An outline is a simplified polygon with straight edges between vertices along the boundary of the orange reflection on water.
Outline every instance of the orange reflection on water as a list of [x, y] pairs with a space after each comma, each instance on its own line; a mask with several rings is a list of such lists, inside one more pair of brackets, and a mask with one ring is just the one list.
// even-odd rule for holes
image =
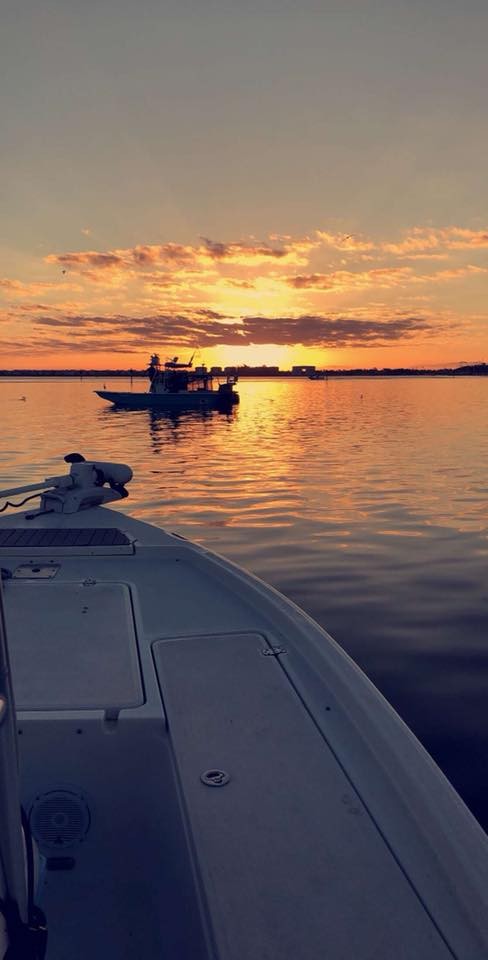
[[[0, 381], [3, 421], [0, 451], [5, 483], [21, 483], [60, 471], [62, 455], [77, 449], [86, 456], [129, 462], [135, 470], [129, 501], [121, 507], [158, 522], [204, 530], [301, 526], [311, 538], [333, 529], [372, 528], [377, 535], [419, 538], [427, 524], [449, 524], [459, 529], [479, 529], [485, 521], [488, 444], [485, 428], [485, 407], [488, 379], [343, 379], [314, 382], [302, 378], [273, 380], [240, 379], [241, 404], [228, 415], [215, 412], [176, 414], [112, 409], [95, 395], [96, 379], [49, 379]], [[128, 381], [106, 380], [107, 388], [130, 389]], [[134, 379], [132, 390], [147, 389], [144, 381]]]
[[[215, 412], [172, 415], [110, 409], [92, 391], [103, 384], [90, 380], [0, 381], [2, 486], [13, 486], [63, 472], [62, 455], [76, 450], [88, 457], [128, 462], [135, 471], [129, 498], [114, 509], [133, 514], [199, 541], [252, 570], [292, 598], [325, 627], [364, 668], [431, 751], [478, 816], [488, 824], [485, 783], [487, 725], [483, 723], [488, 671], [486, 594], [488, 438], [486, 427], [488, 378], [413, 379], [240, 381], [241, 405], [229, 415]], [[129, 389], [130, 383], [107, 381], [107, 388]]]

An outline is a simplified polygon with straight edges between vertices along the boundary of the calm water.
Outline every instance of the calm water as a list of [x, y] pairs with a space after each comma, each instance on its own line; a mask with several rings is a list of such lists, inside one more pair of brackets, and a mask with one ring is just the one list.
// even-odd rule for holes
[[[252, 570], [292, 598], [326, 628], [369, 675], [426, 746], [486, 828], [488, 821], [487, 777], [488, 757], [488, 599], [487, 576], [488, 542], [488, 379], [240, 381], [241, 407], [228, 416], [220, 413], [169, 415], [140, 411], [115, 411], [92, 393], [102, 380], [0, 381], [2, 428], [0, 438], [1, 487], [63, 472], [62, 455], [77, 450], [90, 457], [128, 462], [136, 474], [123, 509], [206, 544]], [[107, 388], [127, 389], [125, 381], [105, 380]]]

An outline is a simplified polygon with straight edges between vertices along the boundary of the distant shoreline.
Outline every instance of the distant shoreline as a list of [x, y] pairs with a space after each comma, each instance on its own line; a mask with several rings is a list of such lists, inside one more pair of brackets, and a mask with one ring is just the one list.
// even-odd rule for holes
[[[361, 369], [349, 369], [316, 371], [311, 381], [347, 378], [390, 378], [488, 376], [488, 364], [463, 365], [455, 368], [429, 369], [403, 368]], [[136, 370], [132, 369], [120, 370], [69, 369], [63, 370], [14, 369], [10, 370], [0, 370], [0, 378], [97, 378], [147, 378], [146, 370]], [[219, 376], [234, 372], [241, 378], [278, 379], [310, 379], [309, 374], [286, 371], [267, 370], [262, 368], [229, 368], [214, 375]]]

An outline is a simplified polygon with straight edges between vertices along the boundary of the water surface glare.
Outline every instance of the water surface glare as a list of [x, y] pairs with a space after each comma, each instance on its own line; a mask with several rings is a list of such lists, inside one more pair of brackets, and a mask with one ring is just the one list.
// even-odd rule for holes
[[[134, 471], [129, 498], [119, 508], [205, 544], [253, 571], [294, 600], [323, 625], [360, 665], [422, 741], [484, 826], [488, 825], [488, 801], [485, 796], [488, 761], [488, 594], [486, 576], [488, 549], [488, 439], [487, 422], [488, 378], [333, 380], [240, 380], [241, 405], [229, 415], [215, 412], [176, 414], [114, 410], [93, 393], [102, 379], [1, 380], [2, 424], [0, 455], [2, 488], [64, 472], [63, 455], [76, 450], [89, 457], [130, 463]], [[104, 379], [108, 389], [130, 389], [129, 381]]]

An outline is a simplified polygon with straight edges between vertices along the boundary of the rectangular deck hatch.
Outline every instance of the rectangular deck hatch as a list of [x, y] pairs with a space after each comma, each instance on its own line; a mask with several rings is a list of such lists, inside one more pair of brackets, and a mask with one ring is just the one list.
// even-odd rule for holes
[[144, 702], [129, 589], [124, 584], [15, 580], [11, 580], [4, 584], [4, 596], [7, 631], [16, 706], [20, 710], [73, 710], [98, 709], [117, 711], [125, 707], [135, 707]]

